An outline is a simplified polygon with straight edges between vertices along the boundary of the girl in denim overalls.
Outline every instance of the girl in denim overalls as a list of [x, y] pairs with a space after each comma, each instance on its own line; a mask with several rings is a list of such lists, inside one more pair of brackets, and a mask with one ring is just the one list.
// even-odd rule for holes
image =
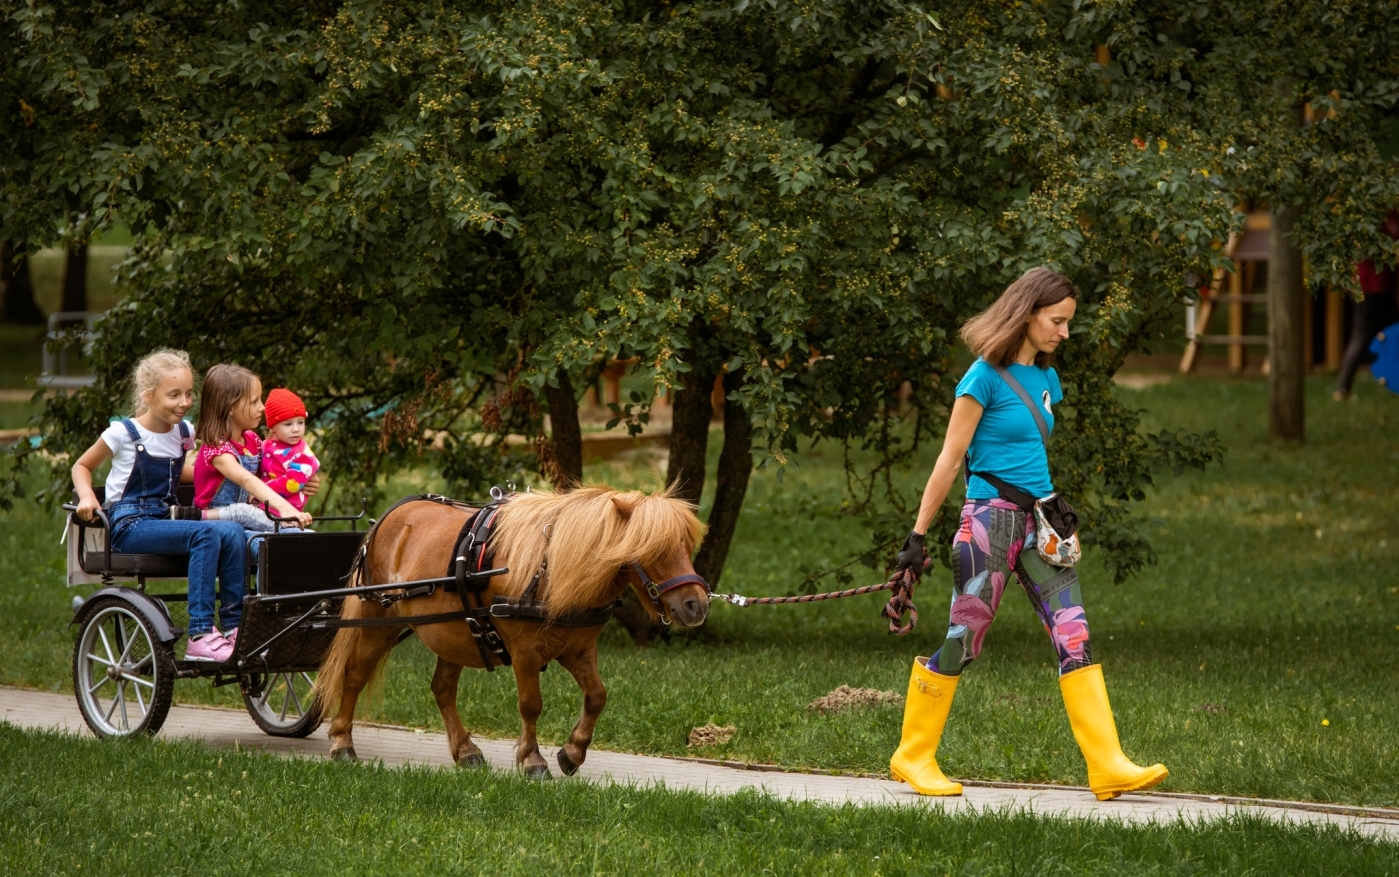
[[[124, 553], [189, 556], [189, 615], [187, 660], [226, 661], [232, 654], [239, 624], [245, 584], [245, 536], [242, 527], [232, 522], [170, 520], [170, 507], [176, 504], [176, 485], [188, 475], [184, 463], [186, 452], [193, 447], [194, 431], [184, 417], [193, 403], [193, 378], [188, 356], [183, 351], [163, 349], [142, 358], [133, 372], [135, 416], [112, 424], [72, 467], [72, 478], [78, 498], [77, 515], [91, 522], [100, 504], [92, 487], [92, 472], [109, 459], [113, 465], [107, 480], [106, 507], [112, 530], [109, 535], [113, 550]], [[221, 585], [221, 623], [227, 638], [214, 625], [216, 574]]]

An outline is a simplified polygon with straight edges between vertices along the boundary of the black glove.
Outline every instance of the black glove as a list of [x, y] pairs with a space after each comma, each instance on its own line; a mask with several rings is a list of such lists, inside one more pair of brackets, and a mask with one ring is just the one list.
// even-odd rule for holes
[[925, 547], [925, 536], [912, 530], [905, 540], [897, 558], [894, 572], [896, 576], [906, 570], [912, 570], [915, 580], [920, 578], [927, 564], [927, 553]]

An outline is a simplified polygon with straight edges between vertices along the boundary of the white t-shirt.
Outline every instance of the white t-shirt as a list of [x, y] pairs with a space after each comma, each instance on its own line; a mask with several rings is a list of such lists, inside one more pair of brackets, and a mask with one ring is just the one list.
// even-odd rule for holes
[[[136, 457], [135, 445], [122, 421], [113, 421], [100, 437], [114, 453], [111, 468], [105, 482], [106, 488], [105, 498], [108, 505], [122, 498], [128, 481], [135, 465]], [[148, 455], [159, 458], [185, 458], [185, 449], [179, 427], [175, 426], [165, 433], [155, 433], [148, 430], [137, 421], [132, 419]], [[194, 432], [193, 425], [185, 421], [190, 437], [189, 441], [192, 448]]]

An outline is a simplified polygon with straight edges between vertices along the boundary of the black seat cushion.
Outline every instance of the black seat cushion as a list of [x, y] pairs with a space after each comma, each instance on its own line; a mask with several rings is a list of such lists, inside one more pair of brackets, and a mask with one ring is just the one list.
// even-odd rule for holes
[[[80, 565], [87, 575], [100, 575], [105, 574], [124, 577], [187, 578], [189, 560], [187, 556], [112, 553], [110, 569], [104, 569], [105, 556], [103, 552], [82, 550], [80, 554]], [[193, 505], [194, 485], [182, 484], [176, 488], [179, 504], [187, 506]], [[105, 502], [105, 484], [93, 488], [99, 503]], [[74, 503], [78, 500], [74, 491]]]
[[163, 578], [187, 578], [188, 574], [189, 560], [187, 556], [112, 553], [110, 569], [103, 569], [105, 557], [102, 552], [84, 552], [82, 559], [83, 570], [90, 575], [99, 575], [105, 573], [116, 576], [139, 576]]

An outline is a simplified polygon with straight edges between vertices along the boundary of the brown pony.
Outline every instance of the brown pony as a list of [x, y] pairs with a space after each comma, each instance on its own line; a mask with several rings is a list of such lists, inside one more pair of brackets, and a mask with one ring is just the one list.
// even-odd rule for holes
[[[490, 541], [494, 568], [509, 567], [509, 573], [492, 578], [481, 596], [485, 606], [497, 595], [520, 596], [546, 560], [548, 565], [537, 591], [551, 619], [612, 604], [630, 583], [652, 615], [661, 615], [643, 589], [637, 566], [656, 581], [693, 573], [690, 557], [705, 531], [692, 506], [667, 492], [649, 494], [588, 486], [562, 493], [546, 491], [512, 495], [501, 507]], [[522, 726], [516, 749], [516, 761], [531, 777], [550, 775], [536, 738], [536, 722], [542, 711], [539, 672], [555, 660], [574, 677], [584, 695], [582, 714], [557, 758], [561, 770], [570, 775], [583, 763], [607, 695], [597, 668], [597, 640], [603, 625], [575, 628], [522, 619], [495, 619], [495, 624], [513, 659]], [[444, 576], [470, 510], [426, 500], [398, 505], [366, 535], [366, 556], [351, 584], [406, 582]], [[315, 690], [324, 715], [333, 715], [329, 733], [332, 759], [356, 760], [351, 733], [357, 697], [379, 671], [406, 625], [340, 629], [320, 669]], [[438, 657], [431, 688], [443, 718], [453, 759], [462, 767], [485, 765], [484, 757], [464, 727], [457, 709], [458, 682], [463, 667], [484, 668], [483, 658], [464, 619], [412, 626], [412, 630]], [[439, 588], [433, 594], [400, 600], [385, 608], [375, 597], [345, 599], [342, 619], [423, 616], [461, 610], [459, 593]], [[666, 615], [686, 627], [700, 626], [707, 617], [706, 587], [696, 581], [665, 591], [660, 598]]]

